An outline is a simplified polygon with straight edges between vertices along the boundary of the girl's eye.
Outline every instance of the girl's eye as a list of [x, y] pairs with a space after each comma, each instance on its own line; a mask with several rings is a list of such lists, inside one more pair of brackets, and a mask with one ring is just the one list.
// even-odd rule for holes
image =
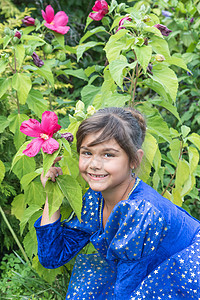
[[103, 156], [108, 157], [114, 157], [114, 155], [110, 153], [105, 153], [105, 155]]
[[80, 154], [87, 156], [93, 155], [90, 153], [92, 152], [87, 151], [85, 151]]

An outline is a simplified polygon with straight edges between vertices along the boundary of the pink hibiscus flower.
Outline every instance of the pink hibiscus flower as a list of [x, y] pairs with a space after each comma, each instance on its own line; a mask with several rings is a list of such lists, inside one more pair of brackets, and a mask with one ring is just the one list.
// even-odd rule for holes
[[67, 33], [70, 28], [69, 26], [66, 26], [68, 22], [68, 17], [64, 11], [60, 11], [54, 15], [54, 10], [51, 5], [48, 5], [45, 10], [45, 13], [42, 9], [42, 15], [46, 23], [43, 25], [50, 29], [63, 35]]
[[109, 11], [107, 2], [104, 0], [102, 0], [98, 1], [100, 0], [96, 1], [94, 6], [93, 6], [92, 10], [96, 12], [97, 13], [92, 13], [92, 11], [89, 15], [89, 17], [96, 21], [98, 21], [102, 19]]
[[31, 157], [35, 156], [40, 150], [42, 148], [43, 152], [50, 154], [54, 152], [59, 149], [59, 144], [56, 140], [52, 138], [53, 134], [57, 132], [61, 127], [58, 123], [58, 119], [57, 115], [53, 112], [49, 111], [45, 111], [42, 115], [42, 119], [41, 124], [35, 119], [30, 119], [27, 121], [22, 122], [21, 126], [20, 127], [20, 131], [25, 134], [32, 137], [36, 137], [36, 139], [33, 139], [27, 146], [23, 153], [28, 156]]

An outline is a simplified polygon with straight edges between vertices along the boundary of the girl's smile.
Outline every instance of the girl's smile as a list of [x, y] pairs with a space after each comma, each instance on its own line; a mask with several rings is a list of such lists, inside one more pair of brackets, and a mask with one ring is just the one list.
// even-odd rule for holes
[[112, 193], [112, 198], [116, 200], [121, 197], [129, 184], [131, 179], [131, 175], [133, 166], [133, 163], [130, 163], [129, 158], [125, 151], [118, 144], [114, 138], [109, 140], [93, 146], [89, 145], [96, 140], [98, 134], [90, 134], [85, 137], [80, 148], [79, 166], [80, 172], [83, 178], [87, 181], [89, 185], [93, 190], [102, 192], [103, 196], [109, 198]]

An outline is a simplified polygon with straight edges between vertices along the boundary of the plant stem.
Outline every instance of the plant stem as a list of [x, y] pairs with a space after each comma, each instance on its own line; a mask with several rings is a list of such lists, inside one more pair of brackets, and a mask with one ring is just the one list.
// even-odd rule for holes
[[4, 220], [14, 239], [22, 253], [26, 262], [28, 263], [29, 266], [30, 264], [30, 262], [21, 244], [16, 235], [9, 222], [1, 206], [0, 207], [0, 211]]

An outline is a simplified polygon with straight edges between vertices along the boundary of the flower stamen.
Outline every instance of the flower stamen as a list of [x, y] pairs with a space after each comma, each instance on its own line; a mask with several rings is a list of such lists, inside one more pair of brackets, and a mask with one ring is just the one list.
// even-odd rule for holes
[[50, 137], [46, 134], [42, 133], [41, 135], [40, 133], [40, 137], [45, 140], [48, 140], [49, 138]]

